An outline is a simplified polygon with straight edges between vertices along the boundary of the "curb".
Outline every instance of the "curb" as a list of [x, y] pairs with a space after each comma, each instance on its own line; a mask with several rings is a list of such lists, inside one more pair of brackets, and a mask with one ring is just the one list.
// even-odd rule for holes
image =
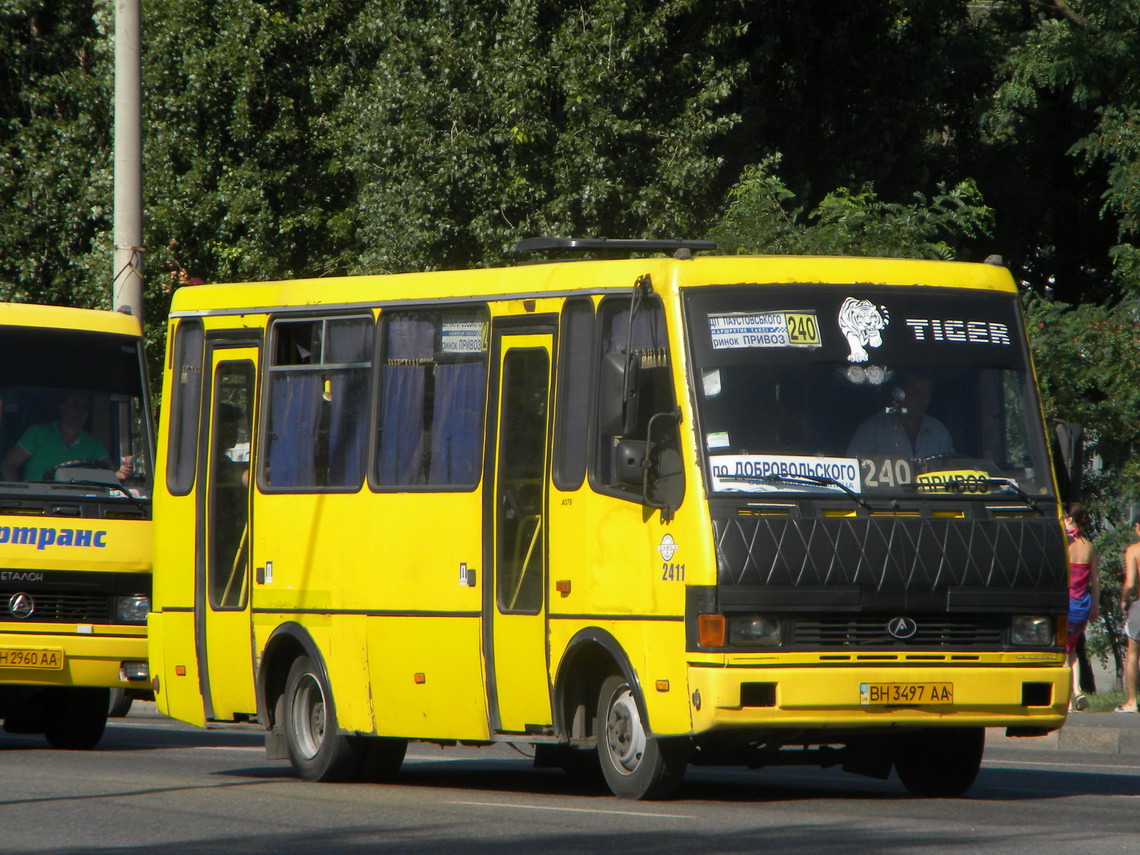
[[1023, 748], [1091, 754], [1140, 755], [1140, 716], [1129, 716], [1112, 713], [1079, 713], [1070, 715], [1063, 728], [1041, 737], [1006, 737], [1003, 728], [991, 728], [987, 730], [987, 748]]

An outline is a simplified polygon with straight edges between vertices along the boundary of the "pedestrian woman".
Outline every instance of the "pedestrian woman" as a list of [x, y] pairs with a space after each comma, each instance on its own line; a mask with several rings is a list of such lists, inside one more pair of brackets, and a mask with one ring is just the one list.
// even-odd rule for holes
[[1064, 522], [1067, 535], [1070, 567], [1068, 634], [1066, 647], [1067, 661], [1072, 673], [1072, 697], [1069, 710], [1083, 711], [1089, 707], [1089, 700], [1081, 693], [1078, 666], [1076, 660], [1076, 647], [1090, 620], [1094, 621], [1098, 618], [1099, 590], [1098, 558], [1096, 550], [1087, 533], [1091, 519], [1086, 509], [1079, 503], [1072, 503], [1068, 507]]

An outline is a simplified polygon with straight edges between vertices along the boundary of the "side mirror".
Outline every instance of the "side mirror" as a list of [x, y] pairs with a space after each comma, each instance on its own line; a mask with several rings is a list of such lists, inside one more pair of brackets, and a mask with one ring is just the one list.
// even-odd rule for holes
[[1083, 470], [1083, 429], [1080, 425], [1058, 420], [1053, 423], [1053, 453], [1060, 498], [1064, 504], [1080, 500]]
[[618, 442], [614, 450], [614, 474], [618, 482], [624, 486], [641, 488], [645, 479], [643, 463], [646, 453], [646, 442], [639, 440], [623, 440]]
[[605, 355], [601, 364], [599, 402], [599, 421], [601, 433], [610, 436], [624, 436], [631, 432], [637, 424], [637, 395], [640, 359], [636, 354], [629, 357], [624, 353], [614, 352]]

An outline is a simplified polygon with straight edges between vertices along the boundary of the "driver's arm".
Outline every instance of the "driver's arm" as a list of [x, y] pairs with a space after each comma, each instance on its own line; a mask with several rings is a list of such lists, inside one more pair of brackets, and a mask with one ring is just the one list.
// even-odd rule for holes
[[9, 451], [0, 465], [4, 481], [16, 481], [20, 480], [20, 469], [26, 461], [30, 458], [31, 454], [26, 450], [17, 442]]

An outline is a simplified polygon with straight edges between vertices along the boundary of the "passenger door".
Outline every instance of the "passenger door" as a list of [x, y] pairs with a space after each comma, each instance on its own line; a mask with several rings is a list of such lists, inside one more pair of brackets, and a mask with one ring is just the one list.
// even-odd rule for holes
[[531, 324], [526, 330], [494, 329], [492, 422], [486, 466], [485, 523], [490, 554], [484, 563], [491, 571], [484, 589], [484, 641], [492, 730], [499, 732], [532, 732], [551, 723], [551, 703], [546, 635], [548, 450], [553, 328]]
[[251, 470], [250, 458], [255, 415], [258, 349], [212, 343], [207, 350], [211, 381], [207, 409], [207, 453], [200, 455], [200, 491], [195, 605], [198, 654], [202, 692], [207, 719], [231, 719], [235, 713], [256, 713], [252, 641], [249, 514]]

